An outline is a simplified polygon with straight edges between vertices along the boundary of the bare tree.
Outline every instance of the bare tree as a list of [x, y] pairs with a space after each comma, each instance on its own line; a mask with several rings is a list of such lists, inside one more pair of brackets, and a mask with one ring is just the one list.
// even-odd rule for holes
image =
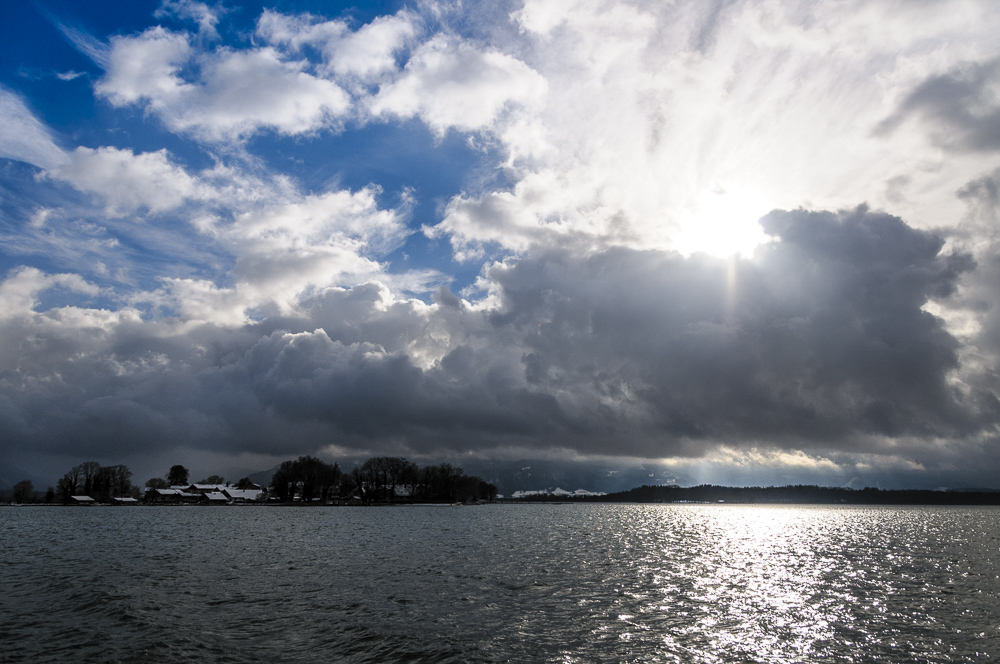
[[95, 492], [94, 481], [101, 467], [99, 463], [95, 461], [86, 461], [78, 466], [80, 476], [83, 484], [82, 489], [85, 496]]
[[154, 477], [146, 481], [145, 487], [151, 489], [166, 489], [170, 486], [168, 482], [164, 478], [160, 477]]
[[16, 483], [13, 487], [13, 495], [15, 503], [25, 503], [34, 498], [34, 488], [32, 482], [29, 480], [25, 479]]
[[61, 501], [65, 504], [69, 503], [72, 496], [76, 495], [80, 488], [81, 474], [80, 466], [76, 466], [58, 480], [56, 490], [60, 497]]

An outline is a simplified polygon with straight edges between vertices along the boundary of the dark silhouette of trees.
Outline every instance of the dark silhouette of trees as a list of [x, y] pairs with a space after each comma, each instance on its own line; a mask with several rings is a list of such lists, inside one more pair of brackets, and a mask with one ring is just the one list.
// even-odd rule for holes
[[82, 494], [90, 496], [95, 490], [95, 480], [101, 467], [99, 463], [95, 461], [87, 461], [77, 466], [78, 471], [82, 484]]
[[34, 496], [34, 487], [32, 481], [25, 479], [16, 483], [13, 487], [13, 494], [14, 502], [22, 504], [33, 500]]
[[94, 461], [88, 461], [74, 467], [59, 479], [53, 492], [64, 504], [69, 503], [72, 496], [79, 495], [87, 495], [98, 501], [106, 502], [113, 498], [138, 496], [139, 490], [131, 482], [132, 473], [128, 467], [122, 464], [105, 467]]
[[272, 476], [270, 487], [275, 496], [282, 502], [290, 502], [295, 500], [297, 495], [302, 502], [311, 502], [317, 499], [322, 503], [326, 503], [340, 483], [342, 475], [338, 464], [328, 464], [321, 460], [310, 456], [302, 456], [297, 459], [283, 462]]
[[477, 494], [477, 500], [485, 500], [491, 502], [495, 501], [498, 491], [498, 487], [491, 483], [483, 481], [480, 481]]
[[235, 488], [239, 490], [248, 490], [253, 489], [257, 487], [257, 485], [251, 481], [248, 477], [244, 477], [237, 481]]
[[351, 471], [350, 476], [353, 487], [364, 504], [397, 502], [403, 500], [410, 502], [465, 502], [496, 499], [497, 488], [475, 476], [467, 476], [462, 469], [447, 463], [420, 468], [414, 463], [399, 457], [372, 457]]
[[364, 502], [392, 502], [405, 495], [407, 500], [412, 500], [420, 477], [417, 465], [400, 457], [371, 457], [352, 473], [355, 486]]
[[460, 478], [465, 477], [463, 470], [447, 463], [438, 465], [428, 466], [421, 470], [420, 484], [422, 498], [429, 501], [452, 502], [459, 502], [458, 489]]
[[80, 488], [80, 467], [76, 466], [69, 471], [61, 478], [57, 482], [56, 490], [61, 500], [64, 504], [68, 504], [72, 496], [76, 495]]
[[166, 489], [170, 486], [166, 479], [159, 477], [154, 477], [146, 481], [145, 487], [149, 489]]
[[166, 477], [167, 482], [171, 486], [187, 485], [189, 482], [189, 472], [187, 468], [182, 465], [178, 464], [171, 467]]
[[357, 476], [359, 487], [363, 489], [363, 500], [370, 502], [383, 502], [387, 500], [388, 472], [387, 457], [372, 457], [365, 461], [360, 468], [360, 474]]
[[197, 482], [199, 484], [211, 484], [220, 485], [225, 483], [225, 479], [219, 475], [211, 475], [204, 479]]
[[320, 496], [321, 502], [325, 503], [334, 495], [334, 491], [338, 490], [343, 474], [337, 462], [332, 465], [320, 462], [322, 465], [320, 475]]
[[367, 505], [369, 500], [367, 489], [365, 487], [365, 479], [364, 474], [361, 470], [361, 466], [355, 466], [348, 477], [350, 480], [350, 491], [349, 495], [356, 493], [361, 500], [361, 505]]
[[297, 484], [297, 480], [294, 470], [294, 462], [290, 460], [282, 462], [271, 478], [270, 487], [273, 493], [279, 500], [283, 502], [292, 500], [296, 492]]
[[131, 472], [127, 466], [119, 464], [117, 465], [97, 468], [92, 481], [91, 491], [87, 494], [99, 501], [106, 502], [113, 498], [133, 496], [138, 491], [134, 491], [131, 482]]

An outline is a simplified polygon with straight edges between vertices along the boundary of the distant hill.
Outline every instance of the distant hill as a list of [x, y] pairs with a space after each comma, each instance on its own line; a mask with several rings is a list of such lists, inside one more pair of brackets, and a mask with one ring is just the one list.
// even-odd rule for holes
[[254, 473], [247, 476], [249, 480], [261, 486], [265, 487], [269, 486], [272, 477], [279, 467], [278, 464], [272, 468]]
[[759, 487], [732, 487], [713, 485], [700, 485], [692, 487], [664, 486], [652, 486], [646, 485], [622, 492], [601, 496], [558, 497], [588, 502], [689, 503], [828, 505], [1000, 505], [1000, 492], [994, 490], [980, 491], [925, 490], [913, 489], [888, 490], [875, 488], [854, 489], [842, 487], [823, 487], [812, 485], [798, 485]]

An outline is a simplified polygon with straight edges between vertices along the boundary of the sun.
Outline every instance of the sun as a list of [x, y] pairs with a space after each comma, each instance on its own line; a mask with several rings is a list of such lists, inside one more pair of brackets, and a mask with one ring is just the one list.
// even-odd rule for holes
[[703, 190], [691, 199], [678, 215], [679, 231], [674, 238], [674, 248], [686, 255], [700, 252], [723, 258], [738, 254], [749, 257], [757, 246], [769, 240], [758, 222], [761, 217], [775, 207], [764, 193], [758, 189], [738, 184], [719, 185]]

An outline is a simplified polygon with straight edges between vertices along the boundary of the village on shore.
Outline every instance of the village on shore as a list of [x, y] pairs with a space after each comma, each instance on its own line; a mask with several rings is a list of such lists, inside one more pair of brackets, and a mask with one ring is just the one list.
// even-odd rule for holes
[[166, 476], [149, 478], [143, 490], [131, 483], [131, 472], [125, 465], [105, 466], [91, 460], [75, 466], [43, 494], [37, 492], [29, 480], [18, 482], [13, 489], [10, 504], [86, 505], [331, 505], [370, 505], [428, 503], [458, 503], [465, 504], [491, 502], [497, 500], [497, 487], [475, 476], [466, 475], [462, 469], [447, 463], [421, 467], [401, 457], [373, 457], [344, 474], [337, 463], [331, 464], [310, 455], [281, 463], [274, 471], [266, 487], [245, 477], [234, 483], [226, 482], [223, 477], [214, 475], [197, 482], [189, 482], [189, 470], [180, 464], [172, 466]]

